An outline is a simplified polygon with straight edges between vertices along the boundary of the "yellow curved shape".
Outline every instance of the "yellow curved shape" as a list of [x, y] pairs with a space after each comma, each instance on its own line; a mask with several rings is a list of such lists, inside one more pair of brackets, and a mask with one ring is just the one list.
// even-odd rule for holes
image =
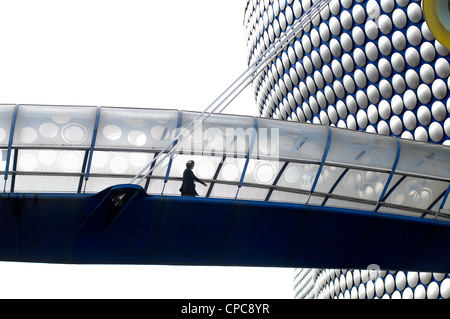
[[425, 20], [430, 30], [435, 37], [439, 42], [445, 46], [450, 49], [450, 0], [423, 0], [423, 9]]

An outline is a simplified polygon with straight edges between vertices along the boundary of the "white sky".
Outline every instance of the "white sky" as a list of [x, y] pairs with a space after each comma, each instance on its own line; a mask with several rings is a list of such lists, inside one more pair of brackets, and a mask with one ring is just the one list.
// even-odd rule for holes
[[[168, 1], [134, 0], [0, 0], [0, 103], [30, 104], [81, 105], [164, 108], [202, 111], [246, 69], [246, 42], [243, 21], [246, 0], [174, 0]], [[136, 266], [59, 265], [0, 262], [0, 298], [293, 298], [293, 269], [228, 267]], [[250, 86], [223, 113], [257, 115]]]

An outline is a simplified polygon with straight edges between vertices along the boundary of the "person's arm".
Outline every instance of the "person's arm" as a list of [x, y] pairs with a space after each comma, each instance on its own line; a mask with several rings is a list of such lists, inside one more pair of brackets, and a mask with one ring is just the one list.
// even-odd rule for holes
[[195, 175], [191, 170], [192, 176], [192, 178], [196, 181], [202, 184], [202, 185], [206, 186], [207, 184], [205, 183], [197, 177]]

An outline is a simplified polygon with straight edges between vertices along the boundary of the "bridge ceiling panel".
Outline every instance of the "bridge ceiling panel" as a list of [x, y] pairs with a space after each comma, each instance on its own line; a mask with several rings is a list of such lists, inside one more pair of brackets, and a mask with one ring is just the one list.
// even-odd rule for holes
[[252, 153], [253, 156], [261, 156], [278, 157], [282, 159], [292, 160], [296, 160], [300, 158], [305, 161], [308, 160], [316, 162], [321, 162], [326, 147], [328, 138], [327, 127], [319, 125], [309, 126], [301, 126], [294, 123], [283, 121], [276, 121], [262, 118], [258, 118], [257, 121], [257, 146]]
[[96, 116], [96, 107], [58, 106], [30, 105], [21, 105], [18, 111], [14, 134], [13, 143], [13, 147], [63, 147], [88, 148], [91, 144], [94, 128]]
[[387, 170], [391, 170], [395, 161], [397, 150], [397, 144], [395, 139], [374, 134], [369, 135], [363, 132], [359, 132], [343, 129], [336, 129], [332, 131], [329, 154], [327, 156], [326, 162], [332, 164], [347, 165]]
[[96, 143], [96, 148], [128, 149], [132, 148], [150, 150], [160, 150], [167, 146], [175, 135], [178, 121], [178, 111], [174, 110], [138, 109], [102, 108], [101, 115], [99, 121], [98, 133]]
[[[251, 117], [227, 115], [227, 116], [212, 114], [207, 120], [202, 123], [198, 113], [188, 112], [183, 112], [182, 117], [180, 133], [182, 134], [179, 140], [180, 145], [178, 147], [179, 150], [186, 153], [192, 152], [196, 152], [220, 154], [228, 153], [229, 155], [242, 157], [247, 155], [254, 130], [254, 119]], [[185, 129], [194, 121], [194, 126], [189, 130]]]
[[408, 140], [399, 140], [401, 147], [401, 152], [398, 166], [396, 171], [408, 174], [412, 172], [426, 176], [441, 178], [448, 180], [450, 179], [450, 168], [449, 147], [444, 147], [446, 146], [435, 148], [432, 144], [426, 143], [420, 143], [420, 145], [416, 142]]
[[313, 205], [346, 207], [385, 213], [402, 214], [429, 218], [450, 219], [450, 147], [325, 126], [233, 115], [213, 114], [203, 122], [201, 113], [167, 110], [97, 107], [18, 105], [0, 105], [0, 140], [1, 160], [0, 173], [4, 175], [3, 192], [72, 192], [95, 193], [113, 185], [130, 183], [135, 176], [143, 177], [140, 183], [148, 194], [163, 195], [178, 195], [186, 160], [195, 160], [194, 174], [207, 183], [206, 187], [198, 184], [197, 191], [202, 197], [297, 203]]

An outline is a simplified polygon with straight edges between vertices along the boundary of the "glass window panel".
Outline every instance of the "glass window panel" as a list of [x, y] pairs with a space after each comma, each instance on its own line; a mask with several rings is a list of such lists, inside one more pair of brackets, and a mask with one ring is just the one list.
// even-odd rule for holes
[[401, 145], [401, 151], [398, 165], [396, 171], [401, 172], [419, 174], [423, 174], [432, 177], [443, 178], [449, 180], [450, 178], [450, 164], [449, 147], [435, 144], [429, 145], [428, 144], [415, 141], [403, 140], [400, 141]]
[[[430, 208], [431, 211], [436, 212], [438, 211], [443, 199], [443, 197], [441, 198], [431, 207]], [[433, 217], [435, 216], [434, 214]]]
[[[148, 186], [147, 193], [149, 194], [156, 195], [160, 195], [163, 189], [164, 185], [164, 180], [162, 179], [151, 178]], [[141, 183], [141, 187], [145, 185], [145, 181]]]
[[231, 185], [218, 183], [214, 183], [210, 197], [215, 198], [235, 198], [237, 191], [237, 185]]
[[301, 194], [292, 192], [288, 192], [284, 191], [274, 190], [270, 197], [269, 201], [279, 202], [283, 202], [296, 203], [305, 204], [307, 200], [309, 195], [305, 194]]
[[58, 193], [69, 192], [73, 193], [77, 192], [79, 184], [80, 178], [76, 176], [62, 176], [30, 175], [16, 175], [15, 180], [14, 192], [20, 193], [21, 192], [28, 193], [33, 192], [46, 193], [44, 192]]
[[96, 148], [130, 148], [137, 149], [142, 148], [155, 150], [165, 149], [177, 135], [178, 111], [174, 110], [138, 109], [116, 108], [102, 108], [100, 118], [96, 143]]
[[323, 196], [318, 196], [312, 195], [309, 200], [308, 204], [312, 205], [316, 205], [321, 206], [323, 203], [325, 199], [325, 197]]
[[327, 155], [326, 162], [336, 164], [345, 164], [363, 167], [370, 167], [391, 170], [395, 161], [397, 150], [397, 144], [394, 138], [361, 132], [334, 128], [331, 132], [330, 148]]
[[340, 178], [342, 178], [346, 175], [343, 175], [345, 168], [333, 166], [329, 166], [325, 165], [322, 168], [322, 170], [317, 183], [315, 190], [315, 192], [318, 192], [329, 193], [332, 187], [337, 181]]
[[249, 200], [253, 200], [264, 201], [269, 191], [269, 189], [265, 188], [260, 188], [252, 187], [242, 186], [239, 191], [237, 199]]
[[388, 177], [388, 173], [383, 173], [366, 170], [362, 170], [350, 169], [344, 176], [334, 190], [333, 194], [364, 200], [369, 200], [378, 201], [381, 195]]
[[398, 185], [397, 185], [403, 176], [404, 175], [394, 174], [390, 182], [384, 195], [384, 197], [385, 197], [390, 194], [390, 193], [393, 188], [395, 189]]
[[93, 153], [90, 173], [96, 174], [127, 175], [135, 175], [152, 160], [154, 155], [152, 153], [136, 152], [112, 152], [95, 150]]
[[[279, 172], [283, 165], [279, 161], [267, 160], [260, 160], [250, 159], [247, 168], [244, 180], [244, 183], [253, 183], [265, 185], [272, 185], [276, 178]], [[242, 169], [238, 172], [242, 173]], [[239, 178], [241, 176], [239, 173]]]
[[65, 173], [81, 173], [83, 164], [85, 157], [85, 151], [75, 150], [65, 150], [43, 149], [18, 149], [17, 166], [17, 171], [32, 172], [42, 172]]
[[[165, 177], [170, 159], [170, 155], [166, 156], [168, 154], [161, 154], [142, 174], [142, 175], [147, 174], [152, 168], [151, 176], [158, 176]], [[150, 155], [149, 162], [144, 165], [135, 172], [136, 174], [141, 171], [144, 167], [154, 160], [154, 158], [155, 154], [150, 153]]]
[[450, 214], [450, 196], [448, 196], [445, 203], [444, 204], [440, 212]]
[[252, 156], [266, 156], [285, 159], [321, 161], [326, 144], [327, 138], [327, 128], [324, 126], [303, 124], [298, 122], [293, 123], [285, 121], [277, 121], [266, 119], [258, 118], [258, 133], [256, 147], [252, 152]]
[[66, 106], [50, 106], [28, 105], [20, 105], [15, 128], [13, 142], [13, 146], [30, 146], [34, 147], [43, 145], [48, 146], [52, 146], [82, 148], [90, 147], [91, 144], [97, 109], [96, 107]]
[[15, 108], [15, 105], [0, 105], [0, 146], [8, 146], [11, 127], [14, 112]]
[[392, 204], [409, 207], [412, 207], [420, 209], [427, 209], [437, 198], [443, 192], [447, 189], [449, 183], [435, 180], [407, 177], [393, 190], [389, 197], [386, 198], [385, 202]]
[[2, 189], [0, 189], [5, 191], [3, 192], [9, 193], [11, 190], [11, 182], [12, 180], [10, 176], [7, 180], [2, 179], [4, 178], [2, 177], [0, 185], [2, 186]]
[[206, 156], [178, 154], [174, 155], [172, 164], [170, 172], [170, 177], [182, 177], [183, 173], [186, 168], [186, 162], [189, 160], [194, 160], [195, 163], [193, 171], [196, 176], [201, 179], [213, 179], [215, 173], [222, 159], [222, 156], [215, 156], [217, 157], [210, 156]]
[[[164, 188], [163, 195], [175, 196], [173, 195], [181, 195], [180, 191], [179, 190], [181, 186], [182, 182], [181, 180], [169, 180], [164, 184], [163, 185]], [[206, 194], [207, 188], [201, 185], [196, 184], [196, 190], [199, 195], [203, 197]], [[162, 191], [162, 187], [159, 193], [160, 195]]]
[[[224, 162], [222, 166], [219, 174], [217, 180], [219, 181], [234, 182], [238, 184], [240, 180], [246, 160], [245, 158], [241, 158], [227, 157]], [[250, 173], [252, 169], [249, 164], [248, 170], [247, 168], [246, 174]]]
[[296, 163], [290, 162], [284, 171], [277, 183], [277, 186], [280, 186], [294, 189], [311, 190], [314, 180], [318, 171], [319, 166], [318, 164]]
[[210, 115], [202, 124], [199, 120], [205, 117], [205, 115], [196, 120], [199, 114], [190, 112], [183, 112], [182, 128], [182, 132], [193, 122], [195, 123], [187, 130], [183, 136], [187, 138], [177, 147], [185, 153], [202, 152], [205, 154], [222, 154], [224, 153], [242, 156], [246, 155], [254, 133], [254, 119], [251, 117], [215, 114]]

